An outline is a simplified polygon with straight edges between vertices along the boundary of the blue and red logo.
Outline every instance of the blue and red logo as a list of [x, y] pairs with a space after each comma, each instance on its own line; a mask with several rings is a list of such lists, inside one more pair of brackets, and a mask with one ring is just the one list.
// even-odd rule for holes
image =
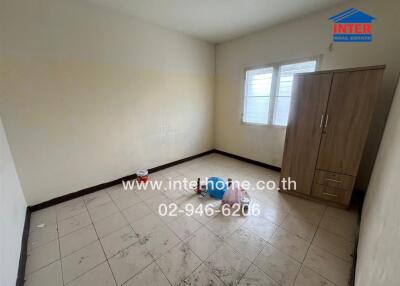
[[372, 42], [371, 24], [375, 18], [363, 12], [353, 8], [351, 8], [329, 18], [329, 20], [334, 21], [333, 30], [333, 42]]

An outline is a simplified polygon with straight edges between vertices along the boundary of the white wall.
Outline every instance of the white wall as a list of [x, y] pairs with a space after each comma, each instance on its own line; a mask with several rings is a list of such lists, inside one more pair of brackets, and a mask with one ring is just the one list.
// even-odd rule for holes
[[16, 172], [13, 160], [4, 130], [1, 118], [0, 119], [0, 228], [1, 232], [0, 239], [0, 285], [15, 285], [18, 271], [19, 259], [22, 235], [24, 226], [26, 210], [26, 204], [17, 173]]
[[399, 259], [400, 255], [399, 241], [400, 235], [400, 213], [399, 206], [400, 198], [399, 183], [398, 181], [400, 170], [400, 86], [399, 86], [393, 102], [376, 162], [368, 189], [362, 212], [361, 226], [359, 238], [357, 266], [356, 269], [356, 285], [363, 286], [373, 286], [377, 285], [394, 286], [399, 285], [400, 277], [399, 269], [400, 265]]
[[80, 0], [39, 0], [35, 1], [3, 0], [0, 9], [0, 111], [27, 201], [30, 205], [131, 174], [141, 168], [149, 168], [203, 152], [213, 148], [213, 104], [215, 61], [214, 46], [182, 34], [158, 27]]
[[[281, 166], [285, 134], [285, 128], [250, 126], [241, 124], [244, 68], [294, 59], [323, 55], [321, 69], [329, 69], [386, 64], [387, 68], [385, 74], [383, 92], [366, 151], [361, 169], [359, 188], [366, 188], [368, 175], [373, 165], [373, 160], [379, 144], [379, 140], [393, 93], [395, 82], [400, 66], [400, 60], [398, 53], [400, 46], [400, 38], [398, 34], [400, 27], [400, 0], [368, 0], [366, 1], [351, 1], [346, 4], [284, 24], [237, 39], [217, 46], [216, 108], [215, 135], [215, 144], [216, 148], [276, 166]], [[373, 35], [374, 39], [372, 43], [335, 43], [329, 51], [332, 35], [332, 24], [327, 18], [349, 7], [357, 8], [377, 18], [373, 26]]]

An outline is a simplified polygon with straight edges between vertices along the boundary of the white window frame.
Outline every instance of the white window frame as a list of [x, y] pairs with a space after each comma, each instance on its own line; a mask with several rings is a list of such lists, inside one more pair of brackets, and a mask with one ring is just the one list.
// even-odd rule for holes
[[[273, 120], [275, 104], [277, 89], [279, 78], [279, 67], [283, 65], [294, 64], [302, 62], [312, 61], [316, 61], [316, 67], [315, 71], [319, 71], [322, 60], [322, 55], [304, 58], [299, 58], [291, 60], [278, 62], [271, 64], [256, 66], [248, 67], [244, 69], [243, 86], [243, 92], [241, 108], [241, 124], [245, 125], [256, 126], [269, 127], [286, 128], [286, 125], [279, 125], [273, 124]], [[250, 70], [259, 69], [263, 68], [273, 68], [273, 69], [270, 98], [268, 118], [267, 123], [259, 123], [245, 122], [244, 120], [246, 93], [246, 72]]]

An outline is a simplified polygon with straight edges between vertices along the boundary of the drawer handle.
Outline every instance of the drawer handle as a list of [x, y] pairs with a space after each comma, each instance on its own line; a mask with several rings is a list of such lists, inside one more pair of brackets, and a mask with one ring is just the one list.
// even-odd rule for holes
[[341, 183], [344, 181], [338, 180], [333, 179], [325, 178], [326, 181], [329, 181], [337, 183]]
[[338, 195], [334, 194], [326, 193], [328, 192], [323, 192], [323, 194], [329, 196], [334, 197], [338, 197]]

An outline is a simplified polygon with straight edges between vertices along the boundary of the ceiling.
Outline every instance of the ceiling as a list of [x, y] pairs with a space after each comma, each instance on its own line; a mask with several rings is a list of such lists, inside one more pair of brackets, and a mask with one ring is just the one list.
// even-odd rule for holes
[[219, 43], [233, 39], [258, 30], [265, 28], [333, 6], [348, 0], [87, 0], [93, 3], [96, 3], [133, 16], [141, 18], [146, 21], [157, 24], [166, 28], [182, 32], [212, 43]]

